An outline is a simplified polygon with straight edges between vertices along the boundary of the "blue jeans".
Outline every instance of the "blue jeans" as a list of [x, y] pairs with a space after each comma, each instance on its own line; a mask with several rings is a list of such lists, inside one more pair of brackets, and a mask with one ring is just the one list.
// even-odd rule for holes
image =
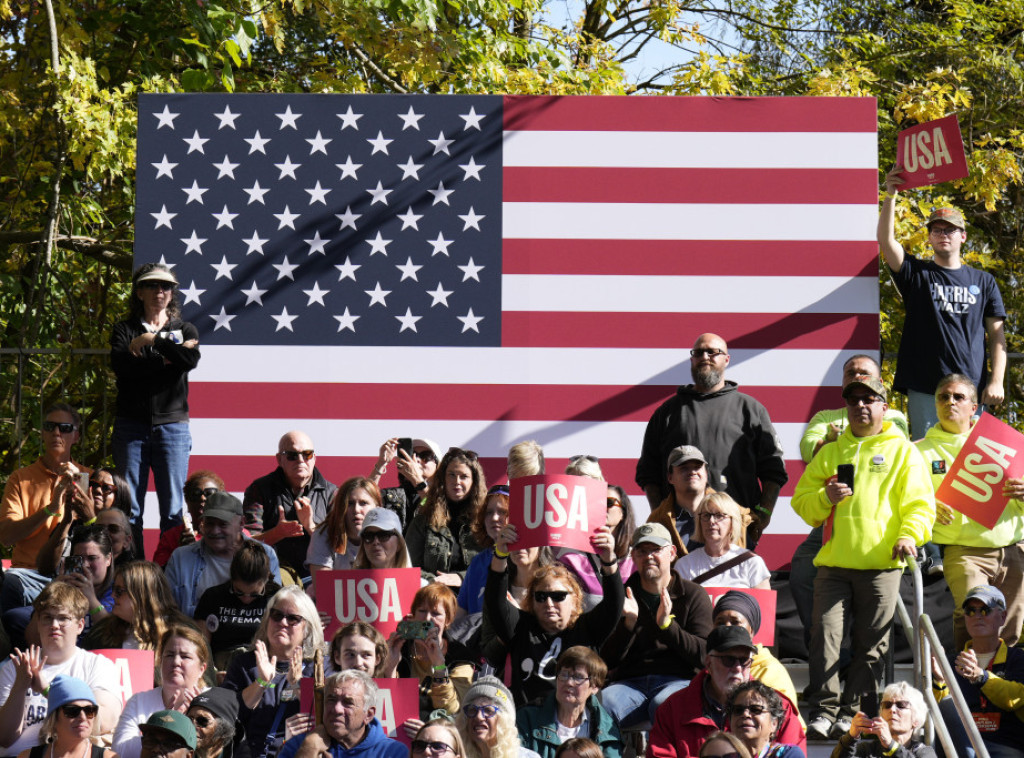
[[622, 729], [628, 729], [644, 723], [653, 723], [656, 709], [675, 692], [688, 686], [689, 681], [666, 675], [650, 675], [620, 681], [607, 685], [600, 695], [601, 702]]
[[928, 428], [938, 423], [937, 413], [935, 403], [934, 393], [925, 393], [914, 390], [908, 390], [908, 414], [910, 423], [911, 439], [920, 439], [924, 437]]
[[160, 514], [160, 530], [165, 531], [182, 522], [183, 488], [187, 475], [191, 441], [188, 422], [151, 425], [123, 418], [116, 418], [114, 426], [112, 444], [115, 465], [127, 481], [132, 497], [132, 509], [131, 520], [134, 532], [142, 529], [145, 500], [151, 469], [158, 498]]

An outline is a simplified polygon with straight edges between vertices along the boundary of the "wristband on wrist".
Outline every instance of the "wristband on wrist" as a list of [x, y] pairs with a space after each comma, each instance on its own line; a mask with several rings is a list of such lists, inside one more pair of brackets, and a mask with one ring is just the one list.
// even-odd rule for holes
[[50, 689], [49, 685], [44, 688], [43, 689], [41, 694], [46, 697], [48, 697]]
[[420, 482], [416, 485], [414, 489], [419, 492], [425, 492], [429, 486], [425, 480]]
[[90, 519], [87, 521], [83, 522], [83, 526], [90, 526], [96, 523], [97, 522], [97, 518], [95, 515], [94, 517]]
[[760, 505], [753, 506], [755, 511], [768, 515], [771, 515], [772, 511]]
[[495, 545], [494, 552], [494, 556], [498, 558], [503, 560], [508, 558], [510, 554], [509, 552], [501, 552]]
[[257, 676], [255, 682], [260, 686], [265, 689], [272, 689], [276, 686], [273, 682], [265, 680], [258, 676]]
[[601, 565], [605, 567], [612, 567], [618, 563], [618, 558], [614, 555], [613, 558], [610, 562], [603, 561], [605, 560], [599, 558]]
[[659, 628], [663, 630], [668, 629], [672, 623], [675, 617], [675, 614], [670, 614], [666, 620], [664, 625], [659, 624]]
[[105, 610], [103, 606], [102, 605], [98, 605], [94, 607], [89, 610], [90, 615], [102, 612]]
[[58, 512], [52, 511], [49, 505], [44, 506], [42, 510], [50, 517], [54, 517], [58, 515]]

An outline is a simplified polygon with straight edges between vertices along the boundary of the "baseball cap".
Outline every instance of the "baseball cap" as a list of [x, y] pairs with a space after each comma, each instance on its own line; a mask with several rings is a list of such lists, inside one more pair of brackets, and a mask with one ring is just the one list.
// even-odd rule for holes
[[1006, 602], [1003, 593], [998, 589], [989, 585], [980, 585], [969, 590], [961, 607], [966, 609], [967, 603], [971, 600], [977, 600], [983, 602], [990, 609], [997, 608], [1000, 610], [1006, 610]]
[[189, 749], [195, 750], [197, 743], [197, 736], [193, 722], [183, 714], [175, 710], [162, 710], [153, 713], [145, 723], [139, 726], [143, 735], [152, 732], [160, 732], [169, 733], [182, 739]]
[[951, 207], [941, 207], [933, 209], [926, 222], [926, 227], [930, 228], [931, 224], [937, 221], [942, 221], [952, 225], [962, 230], [966, 229], [964, 217], [960, 211]]
[[740, 626], [720, 626], [714, 628], [707, 637], [706, 648], [708, 652], [719, 652], [738, 647], [744, 647], [754, 652], [758, 651], [746, 629]]
[[170, 270], [158, 267], [143, 274], [136, 279], [134, 283], [138, 284], [147, 281], [165, 281], [177, 285], [178, 281], [174, 275]]
[[665, 526], [659, 523], [645, 523], [636, 529], [631, 540], [631, 547], [635, 548], [642, 543], [651, 543], [659, 547], [663, 547], [672, 544], [672, 539], [670, 534]]
[[214, 518], [222, 521], [229, 522], [235, 517], [243, 515], [242, 502], [228, 492], [218, 491], [207, 498], [206, 504], [203, 510], [203, 518]]
[[367, 529], [372, 528], [384, 531], [389, 531], [399, 535], [403, 534], [400, 519], [396, 513], [385, 507], [374, 507], [365, 514], [360, 531], [361, 536]]
[[854, 389], [859, 387], [866, 389], [879, 396], [884, 400], [887, 399], [887, 391], [880, 379], [873, 377], [868, 377], [864, 379], [851, 382], [843, 388], [842, 396], [844, 399], [848, 398]]
[[668, 467], [670, 468], [687, 462], [693, 460], [697, 460], [706, 465], [706, 460], [702, 453], [697, 447], [690, 445], [684, 445], [675, 448], [671, 451], [668, 457]]

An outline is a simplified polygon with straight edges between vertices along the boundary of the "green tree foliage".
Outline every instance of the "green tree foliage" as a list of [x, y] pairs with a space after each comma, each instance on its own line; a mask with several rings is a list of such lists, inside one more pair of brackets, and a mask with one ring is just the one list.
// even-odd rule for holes
[[[1024, 10], [1021, 0], [798, 2], [794, 0], [581, 0], [567, 5], [552, 0], [54, 0], [0, 0], [0, 292], [0, 348], [49, 348], [47, 356], [0, 356], [1, 467], [11, 469], [45, 403], [66, 398], [83, 406], [90, 420], [82, 450], [87, 463], [105, 456], [113, 382], [102, 357], [80, 357], [72, 350], [105, 348], [111, 323], [123, 313], [133, 240], [136, 98], [141, 91], [213, 91], [729, 95], [868, 95], [878, 98], [880, 163], [891, 165], [898, 129], [955, 111], [960, 116], [972, 168], [971, 179], [905, 194], [899, 208], [900, 235], [915, 254], [925, 252], [919, 223], [932, 203], [951, 201], [963, 207], [971, 221], [968, 261], [996, 274], [1008, 303], [1011, 350], [1019, 352], [1021, 197], [1022, 30]], [[902, 308], [883, 270], [883, 350], [893, 352]], [[663, 66], [631, 77], [624, 67], [655, 47]], [[1007, 419], [1017, 420], [1023, 395], [1019, 364], [1014, 365]], [[556, 10], [566, 7], [576, 16], [565, 23]]]

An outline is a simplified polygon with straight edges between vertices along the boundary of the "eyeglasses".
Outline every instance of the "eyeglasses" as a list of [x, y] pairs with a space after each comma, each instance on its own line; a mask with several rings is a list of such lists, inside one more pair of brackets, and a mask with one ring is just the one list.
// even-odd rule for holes
[[245, 592], [239, 591], [233, 584], [229, 584], [229, 593], [237, 597], [248, 597], [255, 598], [264, 596], [266, 590], [265, 586], [258, 591], [252, 592]]
[[65, 628], [78, 620], [73, 617], [65, 615], [56, 616], [46, 613], [39, 615], [39, 621], [43, 626], [44, 628], [51, 627], [55, 624], [61, 628]]
[[621, 508], [623, 507], [621, 502], [618, 498], [612, 497], [607, 497], [607, 508]]
[[690, 350], [690, 355], [695, 358], [705, 356], [712, 358], [717, 358], [718, 356], [727, 355], [726, 351], [718, 348], [695, 348]]
[[470, 704], [463, 707], [463, 712], [466, 717], [470, 719], [475, 718], [478, 714], [489, 720], [495, 717], [500, 710], [498, 706], [494, 705], [485, 705], [479, 706]]
[[162, 291], [167, 291], [172, 290], [174, 286], [171, 282], [163, 281], [150, 280], [138, 284], [138, 288], [143, 289], [158, 289]]
[[942, 228], [938, 227], [934, 227], [928, 232], [937, 236], [948, 237], [952, 237], [963, 232], [959, 228], [953, 227], [946, 227]]
[[361, 541], [366, 544], [372, 544], [376, 542], [386, 542], [391, 538], [397, 536], [395, 532], [391, 531], [385, 531], [376, 530], [364, 532], [361, 536]]
[[202, 497], [210, 498], [214, 494], [220, 491], [217, 487], [208, 487], [204, 489], [200, 489], [196, 487], [188, 487], [185, 494], [191, 498], [198, 499]]
[[752, 656], [740, 657], [731, 655], [711, 653], [711, 657], [719, 659], [725, 667], [730, 668], [739, 667], [745, 669], [749, 667], [752, 663]]
[[964, 610], [965, 616], [972, 617], [978, 615], [986, 617], [994, 611], [986, 606], [969, 606]]
[[475, 451], [467, 450], [457, 447], [451, 447], [444, 456], [446, 461], [456, 457], [462, 456], [468, 461], [474, 462], [478, 460], [478, 455]]
[[191, 721], [197, 726], [201, 728], [205, 728], [209, 726], [213, 721], [210, 717], [199, 715], [190, 716]]
[[599, 463], [600, 459], [596, 456], [587, 454], [580, 454], [569, 457], [570, 463], [575, 463], [581, 460], [586, 460], [593, 463]]
[[169, 742], [165, 742], [153, 735], [149, 734], [142, 737], [141, 741], [142, 747], [154, 754], [161, 755], [167, 755], [187, 747], [187, 746], [182, 740], [176, 740]]
[[119, 598], [124, 596], [128, 593], [127, 589], [123, 586], [114, 585], [112, 589], [112, 593], [115, 598]]
[[645, 542], [633, 547], [633, 550], [643, 557], [646, 557], [660, 552], [668, 547], [668, 545], [656, 546], [653, 543]]
[[846, 404], [851, 407], [854, 407], [862, 405], [866, 406], [883, 402], [882, 398], [876, 395], [864, 396], [866, 395], [852, 395], [846, 398]]
[[[413, 457], [423, 463], [435, 462], [437, 459], [434, 453], [429, 449], [418, 451], [413, 450]], [[442, 743], [431, 743], [434, 744], [444, 744]]]
[[57, 422], [47, 420], [42, 423], [42, 429], [47, 432], [51, 432], [58, 430], [63, 434], [69, 434], [75, 431], [78, 427], [72, 423]]
[[883, 709], [888, 709], [895, 708], [901, 710], [911, 710], [912, 706], [910, 702], [905, 700], [900, 700], [896, 701], [890, 700], [882, 700], [879, 706]]
[[557, 675], [558, 680], [575, 685], [580, 685], [590, 680], [589, 676], [566, 670], [562, 670]]
[[298, 614], [287, 614], [275, 608], [268, 611], [270, 618], [274, 621], [283, 625], [294, 626], [301, 624], [305, 621], [304, 617]]
[[410, 745], [413, 753], [424, 753], [428, 752], [440, 754], [450, 750], [454, 753], [456, 749], [444, 742], [433, 741], [429, 742], [421, 740], [413, 740]]
[[124, 529], [121, 525], [117, 524], [99, 524], [111, 535], [118, 535], [122, 533]]
[[966, 394], [960, 393], [950, 393], [941, 393], [936, 396], [936, 399], [941, 402], [946, 403], [952, 400], [958, 403], [966, 402], [970, 399]]
[[732, 518], [729, 514], [722, 513], [702, 512], [699, 519], [703, 522], [708, 522], [715, 523]]
[[300, 455], [304, 461], [308, 461], [313, 458], [315, 454], [315, 450], [306, 450], [298, 451], [290, 450], [288, 451], [281, 451], [281, 454], [289, 461], [293, 462], [298, 460]]
[[541, 604], [545, 603], [549, 599], [556, 603], [561, 603], [567, 598], [570, 593], [567, 591], [546, 591], [538, 590], [533, 593], [533, 598], [535, 603]]
[[758, 704], [749, 704], [743, 705], [739, 704], [735, 704], [728, 709], [731, 716], [732, 715], [744, 715], [748, 713], [754, 717], [758, 717], [769, 712], [768, 707]]
[[89, 485], [89, 489], [94, 491], [99, 490], [103, 495], [107, 496], [115, 494], [117, 491], [116, 485], [110, 483], [106, 483], [94, 480], [90, 480]]
[[76, 719], [80, 714], [84, 714], [89, 719], [95, 718], [98, 712], [98, 706], [94, 704], [84, 706], [80, 705], [73, 705], [70, 704], [61, 706], [61, 712], [69, 719]]

